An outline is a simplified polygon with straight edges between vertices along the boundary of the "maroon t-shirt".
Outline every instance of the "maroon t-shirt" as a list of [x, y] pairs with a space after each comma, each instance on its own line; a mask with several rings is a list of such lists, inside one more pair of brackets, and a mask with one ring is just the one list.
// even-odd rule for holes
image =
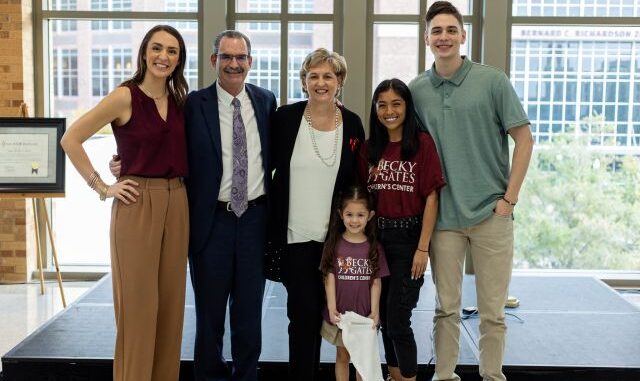
[[435, 145], [430, 135], [421, 132], [419, 135], [420, 147], [414, 158], [406, 161], [401, 159], [401, 142], [389, 142], [386, 147], [377, 166], [370, 165], [367, 160], [368, 141], [363, 145], [358, 158], [358, 172], [361, 182], [367, 185], [368, 190], [377, 195], [377, 216], [389, 218], [401, 218], [422, 215], [424, 211], [427, 196], [433, 191], [442, 188], [446, 183], [443, 178], [441, 166]]
[[[365, 241], [361, 243], [351, 243], [342, 238], [336, 243], [336, 260], [334, 264], [334, 274], [336, 281], [336, 301], [337, 311], [343, 313], [350, 311], [366, 317], [371, 314], [371, 279], [380, 278], [390, 275], [385, 256], [381, 245], [378, 245], [378, 270], [376, 274], [372, 274], [369, 257], [369, 243]], [[323, 318], [328, 322], [330, 322], [327, 306], [323, 311]]]
[[177, 105], [172, 97], [168, 95], [168, 102], [167, 121], [163, 120], [158, 111], [154, 100], [148, 96], [136, 85], [128, 85], [131, 93], [132, 113], [128, 122], [121, 126], [111, 123], [117, 146], [117, 152], [121, 159], [121, 175], [134, 175], [144, 177], [166, 178], [181, 177], [187, 176], [188, 172], [184, 115], [182, 108]]

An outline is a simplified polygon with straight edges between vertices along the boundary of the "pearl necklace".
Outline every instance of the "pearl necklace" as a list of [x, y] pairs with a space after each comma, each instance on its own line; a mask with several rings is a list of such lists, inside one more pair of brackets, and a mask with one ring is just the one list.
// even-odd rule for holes
[[140, 88], [145, 94], [146, 95], [151, 98], [155, 101], [157, 101], [167, 95], [167, 90], [165, 86], [165, 91], [160, 96], [154, 97], [140, 82], [139, 86]]
[[310, 109], [308, 105], [305, 107], [304, 116], [305, 120], [307, 121], [307, 125], [315, 155], [317, 156], [324, 165], [328, 167], [332, 167], [335, 165], [337, 157], [337, 152], [339, 133], [338, 129], [339, 125], [339, 111], [337, 107], [335, 107], [335, 125], [334, 136], [333, 149], [331, 154], [327, 157], [323, 157], [318, 147], [314, 130], [313, 125]]

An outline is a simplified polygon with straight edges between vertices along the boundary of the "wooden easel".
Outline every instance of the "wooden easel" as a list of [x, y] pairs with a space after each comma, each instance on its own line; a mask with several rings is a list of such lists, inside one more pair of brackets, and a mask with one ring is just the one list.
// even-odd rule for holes
[[[45, 222], [46, 228], [48, 233], [51, 246], [58, 284], [62, 302], [64, 309], [67, 306], [63, 287], [61, 273], [59, 268], [58, 259], [48, 212], [45, 203], [45, 196], [52, 196], [47, 194], [22, 194], [21, 196], [25, 198], [31, 198], [33, 214], [35, 226], [36, 243], [38, 259], [41, 294], [44, 294], [45, 289], [44, 282], [44, 250], [41, 246], [40, 233], [41, 223], [38, 217], [42, 212]], [[20, 117], [28, 117], [28, 108], [25, 102], [20, 105]]]

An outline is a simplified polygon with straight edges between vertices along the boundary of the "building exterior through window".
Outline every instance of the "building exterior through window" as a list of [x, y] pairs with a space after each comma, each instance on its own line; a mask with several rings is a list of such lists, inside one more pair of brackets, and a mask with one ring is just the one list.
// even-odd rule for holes
[[[608, 189], [593, 188], [592, 193], [603, 193], [613, 200], [621, 192], [633, 200], [633, 186], [626, 185], [630, 190], [620, 190], [629, 179], [612, 176], [629, 159], [638, 161], [640, 155], [640, 3], [635, 0], [512, 0], [512, 13], [503, 37], [510, 45], [508, 74], [529, 116], [536, 145], [536, 169], [529, 169], [532, 177], [549, 175], [564, 176], [552, 164], [539, 162], [545, 151], [558, 149], [569, 135], [579, 137], [580, 147], [597, 153], [614, 157], [599, 181], [611, 185]], [[132, 74], [136, 67], [138, 45], [147, 29], [159, 23], [170, 23], [181, 32], [187, 45], [186, 77], [191, 90], [198, 89], [198, 57], [211, 55], [212, 36], [204, 36], [206, 51], [198, 51], [198, 23], [193, 19], [172, 20], [171, 12], [198, 12], [199, 0], [48, 0], [48, 10], [64, 12], [77, 11], [162, 12], [167, 15], [164, 21], [108, 18], [94, 19], [55, 17], [48, 18], [48, 38], [44, 52], [49, 92], [50, 116], [66, 118], [69, 125]], [[349, 20], [343, 20], [342, 29], [334, 29], [334, 0], [288, 0], [288, 9], [283, 14], [281, 0], [236, 0], [232, 25], [251, 37], [253, 65], [246, 81], [273, 91], [280, 102], [290, 103], [304, 99], [298, 71], [307, 54], [319, 46], [334, 50], [334, 42], [349, 38]], [[350, 73], [368, 70], [371, 90], [383, 79], [394, 77], [409, 81], [434, 61], [428, 48], [424, 48], [421, 0], [360, 0], [372, 11], [372, 25], [366, 41], [373, 49], [372, 56], [348, 64]], [[56, 200], [53, 205], [59, 250], [65, 264], [108, 263], [108, 227], [101, 232], [63, 211], [76, 209], [107, 225], [110, 205], [97, 202], [80, 177], [71, 168], [67, 174], [67, 199]], [[566, 190], [536, 189], [536, 180], [525, 185], [519, 218], [527, 211], [544, 210], [539, 220], [518, 228], [522, 235], [516, 238], [518, 256], [539, 250], [540, 236], [568, 226], [570, 231], [578, 229], [569, 222], [553, 221], [564, 201], [554, 199], [555, 194]], [[607, 225], [599, 230], [614, 229], [619, 235], [610, 234], [600, 239], [612, 250], [632, 257], [637, 233], [634, 216], [620, 215], [621, 226]], [[554, 258], [552, 254], [541, 253], [542, 259], [516, 257], [519, 267], [616, 268], [615, 257], [610, 263], [592, 264]], [[97, 169], [107, 177], [106, 161], [116, 149], [108, 127], [86, 144], [91, 159], [103, 166]], [[479, 0], [454, 0], [466, 19], [467, 43], [462, 46], [462, 54], [479, 57], [480, 46], [474, 46], [472, 31], [479, 16], [473, 12]], [[575, 215], [596, 214], [587, 209], [567, 211], [569, 221]], [[565, 243], [550, 251], [572, 250], [570, 239]], [[607, 20], [625, 19], [624, 24], [602, 25]], [[596, 246], [596, 233], [588, 233], [589, 245]], [[549, 232], [537, 232], [532, 228], [549, 224]], [[87, 247], [100, 248], [101, 252], [87, 254]], [[556, 17], [563, 17], [565, 24], [556, 23]], [[592, 162], [595, 172], [601, 159]], [[335, 30], [344, 33], [334, 40]], [[536, 172], [540, 168], [552, 171], [548, 173]], [[593, 18], [593, 25], [583, 20]]]

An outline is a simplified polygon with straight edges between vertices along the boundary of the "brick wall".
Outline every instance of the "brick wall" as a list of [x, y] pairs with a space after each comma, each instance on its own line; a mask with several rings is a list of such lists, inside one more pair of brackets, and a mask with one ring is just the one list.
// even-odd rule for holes
[[[0, 117], [14, 117], [19, 116], [19, 107], [22, 102], [27, 102], [33, 116], [33, 67], [31, 13], [31, 0], [0, 0]], [[32, 247], [35, 242], [30, 204], [23, 199], [0, 198], [0, 283], [15, 282], [24, 282], [29, 280], [31, 272], [35, 267], [35, 251]]]
[[24, 97], [23, 92], [24, 87], [23, 68], [23, 9], [22, 0], [0, 0], [0, 46], [2, 46], [0, 53], [0, 116], [18, 116], [18, 108], [23, 101]]
[[13, 282], [24, 282], [28, 280], [27, 271], [26, 240], [26, 220], [25, 205], [26, 203], [24, 199], [0, 199], [0, 282], [4, 283]]

